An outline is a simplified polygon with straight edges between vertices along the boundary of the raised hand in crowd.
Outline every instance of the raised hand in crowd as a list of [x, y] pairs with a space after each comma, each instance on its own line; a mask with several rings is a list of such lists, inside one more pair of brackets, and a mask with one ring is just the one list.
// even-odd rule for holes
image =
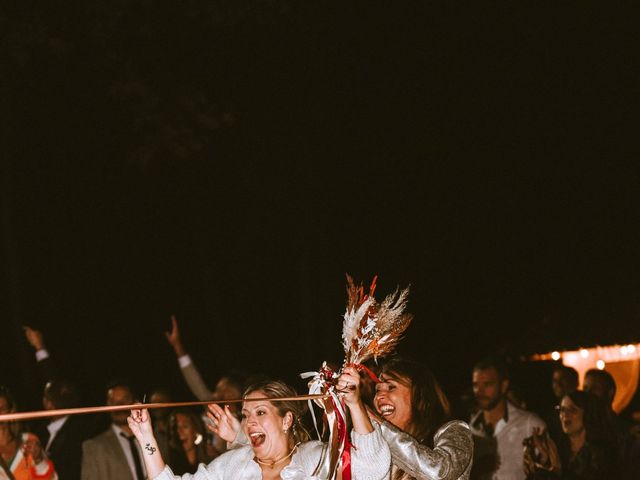
[[170, 331], [165, 332], [165, 335], [169, 344], [173, 347], [176, 357], [181, 357], [187, 354], [182, 343], [179, 329], [177, 321], [175, 315], [171, 315], [171, 321], [172, 327]]
[[45, 350], [45, 346], [43, 336], [41, 332], [28, 326], [24, 327], [25, 336], [29, 344], [33, 347], [35, 351]]

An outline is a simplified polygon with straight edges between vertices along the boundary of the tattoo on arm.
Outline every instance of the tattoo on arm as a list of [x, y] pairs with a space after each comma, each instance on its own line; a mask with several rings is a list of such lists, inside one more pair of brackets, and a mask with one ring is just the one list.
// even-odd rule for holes
[[157, 450], [155, 447], [151, 446], [150, 442], [145, 445], [145, 450], [147, 450], [149, 455], [153, 455]]

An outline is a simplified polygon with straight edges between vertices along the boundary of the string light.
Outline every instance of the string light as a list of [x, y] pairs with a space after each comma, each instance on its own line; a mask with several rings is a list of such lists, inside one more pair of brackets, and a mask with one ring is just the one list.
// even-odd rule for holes
[[640, 383], [640, 378], [637, 373], [640, 369], [640, 342], [632, 344], [617, 344], [606, 346], [597, 345], [590, 348], [582, 347], [575, 350], [556, 350], [541, 354], [532, 355], [530, 360], [539, 361], [554, 361], [573, 368], [577, 371], [580, 379], [584, 378], [585, 373], [590, 369], [595, 368], [602, 370], [615, 366], [610, 372], [619, 386], [613, 402], [613, 410], [620, 413], [629, 403]]

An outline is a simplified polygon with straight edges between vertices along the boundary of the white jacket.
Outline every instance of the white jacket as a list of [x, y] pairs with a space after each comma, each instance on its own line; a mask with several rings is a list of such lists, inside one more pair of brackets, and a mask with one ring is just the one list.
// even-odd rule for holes
[[[194, 475], [186, 474], [180, 477], [174, 475], [168, 466], [153, 480], [173, 480], [177, 479], [192, 480], [262, 480], [262, 472], [259, 466], [254, 459], [254, 452], [250, 446], [243, 446], [228, 451], [215, 459], [207, 465], [201, 464]], [[374, 431], [363, 436], [352, 431], [352, 443], [355, 448], [351, 448], [351, 471], [353, 480], [380, 480], [387, 479], [390, 473], [391, 455], [387, 444], [382, 437], [379, 427], [374, 427]], [[316, 472], [323, 470], [321, 463], [325, 446], [322, 442], [316, 441], [302, 443], [292, 457], [290, 464], [283, 469], [280, 476], [284, 480], [310, 480], [323, 478]]]

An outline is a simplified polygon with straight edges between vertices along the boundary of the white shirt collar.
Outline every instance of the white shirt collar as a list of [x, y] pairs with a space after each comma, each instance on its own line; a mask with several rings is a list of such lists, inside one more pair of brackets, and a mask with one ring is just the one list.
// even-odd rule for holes
[[47, 425], [47, 429], [49, 432], [49, 438], [45, 447], [45, 451], [48, 450], [57, 434], [64, 424], [68, 420], [69, 416], [63, 416], [63, 417], [56, 419], [52, 421]]

